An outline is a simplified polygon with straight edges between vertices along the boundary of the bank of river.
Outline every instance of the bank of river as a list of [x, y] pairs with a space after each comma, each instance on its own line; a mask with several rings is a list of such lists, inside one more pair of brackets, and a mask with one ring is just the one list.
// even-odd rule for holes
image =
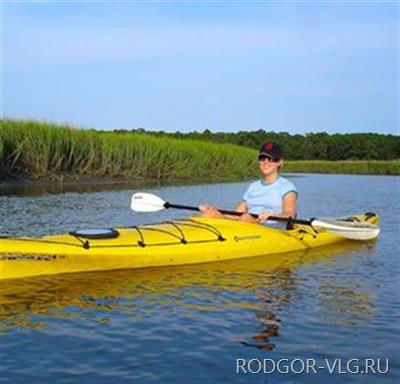
[[[0, 179], [5, 180], [13, 179], [66, 181], [76, 179], [83, 181], [94, 178], [100, 178], [104, 180], [123, 179], [127, 181], [149, 179], [165, 180], [206, 179], [210, 180], [243, 178], [257, 176], [257, 150], [237, 145], [182, 139], [166, 136], [158, 136], [136, 132], [125, 134], [120, 133], [78, 129], [39, 122], [3, 120], [0, 132]], [[286, 172], [318, 173], [373, 174], [400, 175], [400, 160], [376, 161], [369, 160], [335, 161], [325, 161], [309, 160], [295, 161], [287, 160], [284, 166]]]
[[379, 161], [367, 160], [361, 161], [357, 160], [341, 161], [332, 161], [305, 160], [301, 161], [285, 161], [285, 171], [289, 172], [298, 173], [336, 174], [360, 174], [383, 175], [400, 175], [400, 160], [384, 161]]
[[[400, 271], [398, 242], [400, 213], [398, 204], [399, 178], [391, 176], [288, 175], [299, 189], [300, 217], [342, 216], [369, 211], [380, 214], [382, 232], [377, 241], [360, 245], [351, 243], [306, 252], [194, 266], [67, 275], [10, 281], [1, 285], [1, 376], [3, 382], [16, 383], [130, 383], [134, 382], [149, 383], [264, 383], [271, 380], [275, 383], [356, 383], [396, 382], [400, 376], [398, 325], [400, 306], [398, 278]], [[99, 226], [129, 226], [184, 217], [186, 212], [170, 210], [147, 214], [134, 214], [129, 208], [131, 194], [139, 189], [133, 186], [129, 188], [88, 191], [83, 188], [61, 193], [4, 191], [0, 199], [2, 210], [1, 234], [31, 236], [65, 232], [77, 228]], [[177, 186], [171, 185], [141, 185], [140, 190], [155, 193], [166, 200], [188, 205], [209, 202], [221, 207], [232, 208], [241, 196], [248, 183], [231, 183]], [[236, 373], [236, 359], [303, 360], [314, 359], [320, 369], [310, 375], [289, 373], [254, 374]], [[342, 370], [352, 369], [356, 358], [361, 366], [366, 359], [381, 359], [383, 365], [388, 358], [389, 372], [373, 374], [329, 373], [325, 363], [334, 364], [336, 359], [342, 359]]]

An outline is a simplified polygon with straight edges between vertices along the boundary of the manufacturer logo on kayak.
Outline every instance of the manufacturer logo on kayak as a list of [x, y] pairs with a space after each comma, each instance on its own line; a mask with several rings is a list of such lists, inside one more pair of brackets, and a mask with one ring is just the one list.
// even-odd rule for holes
[[63, 259], [66, 257], [62, 255], [36, 255], [34, 254], [28, 255], [8, 254], [6, 255], [1, 255], [0, 257], [0, 261], [50, 261], [54, 261], [58, 260]]
[[259, 235], [251, 235], [249, 236], [234, 236], [234, 241], [251, 240], [256, 240], [262, 237]]

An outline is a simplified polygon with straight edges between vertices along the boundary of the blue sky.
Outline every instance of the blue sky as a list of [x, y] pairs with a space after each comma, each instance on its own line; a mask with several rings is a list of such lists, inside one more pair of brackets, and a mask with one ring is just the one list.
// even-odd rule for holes
[[2, 4], [2, 71], [3, 117], [29, 118], [103, 129], [143, 127], [150, 130], [181, 131], [201, 130], [228, 131], [261, 129], [299, 133], [325, 131], [331, 133], [362, 132], [399, 133], [398, 89], [399, 21], [399, 4], [394, 2], [200, 2], [56, 2], [8, 2]]

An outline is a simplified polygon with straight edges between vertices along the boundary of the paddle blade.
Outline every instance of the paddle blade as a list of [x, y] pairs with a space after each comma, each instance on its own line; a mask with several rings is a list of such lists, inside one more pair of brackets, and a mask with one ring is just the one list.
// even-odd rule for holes
[[141, 192], [133, 194], [131, 201], [131, 210], [138, 212], [156, 212], [165, 209], [165, 202], [159, 197], [155, 195], [148, 193], [144, 193]]
[[314, 219], [312, 222], [313, 227], [322, 228], [330, 232], [347, 239], [356, 240], [371, 240], [377, 237], [380, 231], [379, 227], [375, 224], [368, 223], [362, 222], [356, 222], [337, 219]]

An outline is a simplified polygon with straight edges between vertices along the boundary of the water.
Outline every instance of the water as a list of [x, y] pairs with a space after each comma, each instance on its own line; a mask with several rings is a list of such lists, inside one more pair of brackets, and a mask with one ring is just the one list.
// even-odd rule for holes
[[[1, 383], [119, 383], [146, 382], [163, 383], [307, 383], [357, 383], [400, 382], [399, 333], [399, 181], [398, 177], [326, 175], [305, 175], [292, 178], [300, 191], [300, 218], [345, 215], [368, 211], [377, 212], [382, 218], [382, 232], [377, 242], [362, 244], [345, 243], [312, 251], [269, 257], [182, 267], [53, 276], [3, 282], [1, 301]], [[132, 225], [183, 217], [186, 212], [169, 210], [154, 214], [134, 214], [129, 209], [130, 198], [134, 190], [119, 189], [115, 190], [55, 193], [7, 190], [0, 199], [2, 218], [2, 233], [8, 235], [38, 235], [63, 232], [80, 227], [105, 225], [110, 226]], [[145, 189], [171, 202], [190, 205], [206, 202], [232, 209], [248, 183], [229, 183], [212, 185], [151, 187]], [[315, 359], [318, 373], [304, 374], [286, 373], [236, 373], [237, 359], [266, 359], [268, 370], [281, 359], [295, 360], [294, 371], [301, 369], [300, 360]], [[355, 365], [345, 366], [350, 359], [360, 359], [361, 368], [366, 358], [381, 359], [381, 371], [389, 358], [389, 373], [351, 374], [329, 373], [326, 361], [332, 366], [337, 359], [342, 359], [342, 371]], [[257, 372], [257, 360], [249, 367]]]

